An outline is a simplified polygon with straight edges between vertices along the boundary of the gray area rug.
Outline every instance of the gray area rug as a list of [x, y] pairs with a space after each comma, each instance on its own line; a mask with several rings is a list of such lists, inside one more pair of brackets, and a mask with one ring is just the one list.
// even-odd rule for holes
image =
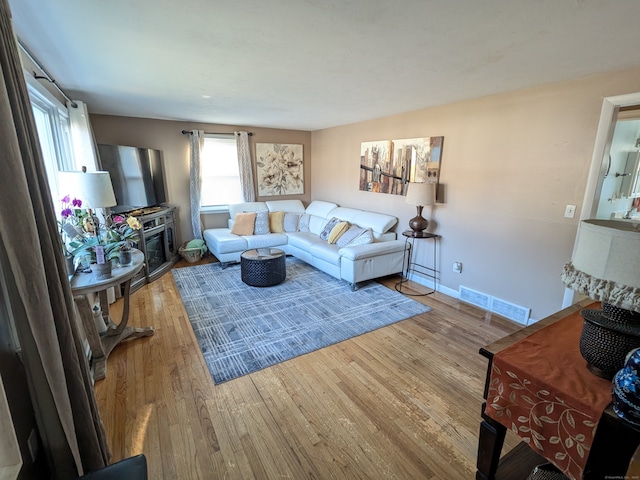
[[287, 279], [278, 286], [261, 288], [248, 286], [241, 281], [240, 266], [234, 265], [222, 270], [218, 263], [175, 269], [172, 272], [207, 365], [216, 384], [224, 382], [250, 373], [428, 311], [430, 308], [376, 282], [366, 282], [354, 293], [348, 283], [334, 278], [293, 257], [287, 257]]

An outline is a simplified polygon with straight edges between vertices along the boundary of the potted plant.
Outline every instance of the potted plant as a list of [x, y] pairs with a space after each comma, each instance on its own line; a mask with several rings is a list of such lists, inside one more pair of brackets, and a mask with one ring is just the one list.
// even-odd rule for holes
[[110, 277], [112, 261], [117, 259], [122, 266], [131, 263], [131, 246], [139, 240], [138, 230], [142, 227], [140, 223], [135, 217], [120, 215], [108, 216], [106, 224], [97, 226], [97, 232], [89, 232], [85, 231], [83, 235], [69, 242], [68, 246], [72, 248], [71, 253], [83, 266], [95, 269], [98, 277]]
[[131, 264], [131, 251], [133, 247], [139, 240], [139, 235], [138, 231], [142, 227], [140, 223], [135, 217], [122, 215], [112, 215], [110, 220], [105, 239], [108, 244], [112, 245], [110, 254], [118, 257], [120, 264], [124, 266]]

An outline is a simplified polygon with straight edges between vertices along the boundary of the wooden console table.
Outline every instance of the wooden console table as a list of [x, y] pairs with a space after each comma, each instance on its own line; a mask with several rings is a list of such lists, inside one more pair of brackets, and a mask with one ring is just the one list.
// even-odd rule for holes
[[[131, 284], [132, 280], [144, 266], [144, 254], [140, 251], [134, 249], [132, 253], [132, 261], [130, 266], [114, 267], [110, 278], [96, 279], [95, 273], [76, 273], [71, 280], [72, 292], [82, 320], [92, 354], [92, 361], [95, 380], [103, 379], [106, 375], [106, 361], [109, 355], [116, 345], [126, 340], [136, 338], [153, 335], [154, 331], [153, 327], [135, 328], [127, 326], [128, 321]], [[115, 323], [109, 314], [109, 305], [107, 299], [107, 290], [112, 287], [116, 287], [124, 283], [122, 318], [119, 323]], [[99, 334], [94, 320], [92, 307], [87, 296], [89, 294], [98, 294], [101, 311], [107, 326], [107, 332]]]
[[[484, 393], [485, 402], [482, 407], [482, 422], [480, 427], [476, 479], [481, 480], [520, 478], [526, 478], [533, 468], [548, 460], [534, 452], [525, 442], [521, 443], [501, 459], [501, 452], [507, 428], [486, 413], [494, 355], [500, 352], [546, 327], [568, 319], [594, 301], [586, 299], [545, 319], [480, 349], [480, 353], [489, 360]], [[583, 475], [583, 479], [624, 478], [631, 459], [640, 442], [640, 430], [619, 418], [609, 404], [602, 414], [599, 421], [589, 450], [584, 453], [587, 457]], [[531, 372], [527, 373], [531, 379], [536, 379], [536, 372], [543, 368], [545, 363], [558, 362], [553, 358], [538, 358], [531, 365]], [[587, 382], [580, 387], [589, 390], [590, 382], [587, 376]], [[575, 349], [579, 349], [576, 341]]]

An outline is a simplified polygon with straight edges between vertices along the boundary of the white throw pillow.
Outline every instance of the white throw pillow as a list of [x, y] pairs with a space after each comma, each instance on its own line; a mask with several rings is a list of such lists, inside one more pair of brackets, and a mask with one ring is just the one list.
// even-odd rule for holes
[[305, 213], [305, 214], [301, 215], [299, 219], [298, 227], [298, 231], [303, 232], [309, 232], [310, 230], [309, 226], [310, 224], [310, 215]]
[[354, 246], [368, 244], [373, 242], [373, 237], [371, 229], [364, 229], [356, 225], [352, 225], [337, 241], [337, 246], [341, 248], [349, 246]]
[[373, 237], [372, 230], [370, 229], [365, 229], [363, 233], [355, 238], [350, 242], [349, 242], [347, 246], [353, 246], [369, 244], [373, 242]]
[[300, 218], [300, 214], [294, 213], [285, 213], [284, 218], [284, 232], [294, 232], [298, 231], [299, 220]]

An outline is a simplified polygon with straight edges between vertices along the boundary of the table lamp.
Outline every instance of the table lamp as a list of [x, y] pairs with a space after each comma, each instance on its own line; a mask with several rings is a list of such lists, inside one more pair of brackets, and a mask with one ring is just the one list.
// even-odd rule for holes
[[635, 348], [640, 347], [640, 226], [631, 222], [590, 219], [581, 222], [576, 247], [571, 261], [565, 265], [561, 277], [567, 287], [602, 303], [602, 309], [585, 309], [581, 311], [584, 322], [580, 340], [580, 352], [587, 362], [588, 368], [596, 375], [609, 379], [624, 366], [627, 353]]
[[[93, 233], [97, 238], [99, 235], [99, 219], [91, 212], [97, 208], [107, 208], [117, 205], [109, 173], [105, 171], [87, 172], [85, 166], [81, 171], [59, 172], [60, 187], [61, 191], [70, 193], [75, 197], [82, 200], [82, 205], [87, 208], [89, 227], [93, 229]], [[104, 259], [98, 255], [98, 263], [104, 263]]]
[[407, 204], [415, 205], [417, 209], [417, 215], [410, 220], [409, 223], [410, 228], [417, 234], [421, 233], [427, 228], [429, 223], [428, 220], [422, 217], [422, 211], [424, 206], [430, 206], [435, 204], [436, 184], [434, 183], [421, 183], [413, 182], [408, 184], [406, 196], [405, 200]]
[[59, 172], [60, 188], [61, 192], [69, 193], [82, 201], [82, 205], [88, 209], [91, 215], [91, 209], [112, 207], [117, 205], [109, 173], [105, 171], [87, 172], [84, 166], [82, 171], [77, 171]]

